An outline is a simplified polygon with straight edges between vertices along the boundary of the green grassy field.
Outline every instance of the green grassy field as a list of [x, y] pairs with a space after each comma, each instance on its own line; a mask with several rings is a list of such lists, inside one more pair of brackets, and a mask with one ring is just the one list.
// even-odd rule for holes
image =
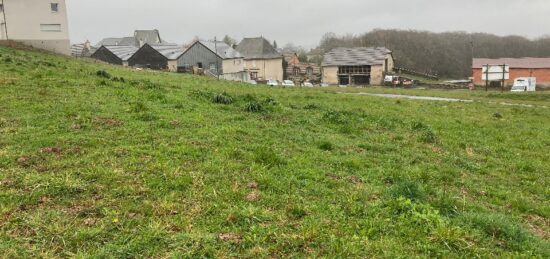
[[[550, 93], [512, 95], [495, 92], [333, 88], [295, 89], [272, 88], [220, 81], [196, 76], [132, 70], [35, 52], [26, 52], [0, 47], [0, 257], [290, 257], [550, 257]], [[359, 91], [457, 97], [476, 100], [471, 103], [455, 103], [393, 99], [345, 94]], [[529, 103], [532, 107], [503, 105], [502, 103]]]

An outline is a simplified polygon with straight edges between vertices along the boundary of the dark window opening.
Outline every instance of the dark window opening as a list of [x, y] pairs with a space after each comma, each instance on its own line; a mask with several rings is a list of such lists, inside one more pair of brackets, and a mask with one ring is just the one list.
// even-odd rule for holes
[[57, 3], [51, 3], [51, 11], [54, 12], [58, 12], [59, 10], [59, 4]]
[[301, 72], [300, 68], [296, 67], [294, 67], [293, 72], [295, 76], [299, 76]]
[[203, 63], [202, 62], [198, 62], [197, 65], [198, 68], [201, 69], [203, 68]]
[[251, 72], [250, 75], [251, 80], [257, 80], [258, 78], [258, 72]]
[[339, 76], [339, 85], [348, 85], [350, 84], [349, 80], [349, 76]]

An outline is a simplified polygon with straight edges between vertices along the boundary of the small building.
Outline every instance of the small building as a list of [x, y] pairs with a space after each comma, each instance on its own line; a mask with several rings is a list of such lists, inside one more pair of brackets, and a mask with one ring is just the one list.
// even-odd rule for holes
[[117, 65], [128, 66], [128, 62], [129, 58], [137, 52], [138, 48], [134, 46], [107, 46], [105, 45], [96, 50], [91, 56], [91, 58], [97, 59], [108, 63]]
[[260, 81], [272, 79], [282, 81], [284, 76], [283, 69], [283, 57], [267, 40], [262, 37], [257, 38], [245, 38], [237, 45], [236, 50], [244, 56], [244, 69], [249, 75], [251, 79]]
[[171, 44], [159, 44], [155, 45], [146, 43], [133, 54], [128, 60], [128, 65], [133, 67], [144, 68], [159, 70], [168, 70], [173, 72], [177, 72], [178, 68], [178, 60], [184, 52], [184, 50], [182, 46]]
[[88, 41], [87, 41], [84, 43], [71, 45], [71, 55], [74, 57], [80, 57], [78, 58], [87, 57], [91, 57], [91, 55], [98, 49], [90, 45], [92, 44]]
[[535, 77], [537, 80], [537, 86], [546, 87], [550, 87], [550, 58], [527, 58], [507, 58], [491, 59], [479, 58], [473, 59], [472, 65], [472, 69], [474, 84], [479, 85], [484, 85], [485, 83], [482, 77], [482, 68], [486, 65], [508, 65], [510, 68], [509, 80], [504, 81], [506, 85], [512, 85], [514, 79], [521, 77]]
[[360, 48], [337, 48], [332, 50], [325, 54], [322, 66], [322, 82], [331, 85], [382, 85], [386, 73], [393, 71], [394, 63], [392, 52], [385, 47], [371, 48], [362, 47]]
[[197, 69], [201, 69], [207, 74], [213, 76], [219, 76], [224, 79], [235, 81], [248, 81], [249, 79], [248, 73], [244, 70], [244, 59], [243, 55], [224, 42], [204, 41], [197, 41], [189, 47], [178, 61], [178, 66], [193, 70]]
[[67, 11], [65, 0], [48, 1], [38, 0], [4, 0], [0, 2], [0, 40], [13, 40], [33, 47], [66, 55], [71, 55], [71, 50], [68, 27]]
[[321, 78], [321, 70], [319, 65], [311, 63], [302, 63], [299, 59], [297, 53], [289, 55], [285, 55], [286, 67], [285, 79], [293, 81], [295, 84], [300, 85], [305, 82], [319, 83]]

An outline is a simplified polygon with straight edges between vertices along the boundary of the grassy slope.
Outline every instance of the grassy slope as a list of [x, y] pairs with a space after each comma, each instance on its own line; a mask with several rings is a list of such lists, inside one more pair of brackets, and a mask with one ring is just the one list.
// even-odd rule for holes
[[[507, 96], [462, 92], [458, 93], [481, 101], [473, 103], [450, 103], [387, 99], [374, 97], [336, 94], [342, 89], [276, 89], [232, 83], [185, 75], [134, 71], [43, 54], [0, 48], [0, 253], [4, 256], [202, 256], [400, 256], [550, 256], [550, 180], [550, 109], [541, 107], [529, 108], [498, 105]], [[549, 93], [520, 96], [521, 101], [545, 105], [550, 101]], [[212, 95], [225, 92], [234, 100], [226, 105], [212, 103]], [[96, 71], [104, 69], [126, 82], [118, 82], [98, 77]], [[425, 91], [426, 94], [455, 97], [455, 92]], [[262, 112], [245, 111], [250, 104], [260, 103]]]

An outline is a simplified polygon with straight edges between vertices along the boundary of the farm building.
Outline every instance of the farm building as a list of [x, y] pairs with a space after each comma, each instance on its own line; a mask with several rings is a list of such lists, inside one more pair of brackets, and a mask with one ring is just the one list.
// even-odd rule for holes
[[299, 61], [298, 55], [296, 53], [289, 55], [285, 55], [285, 60], [287, 64], [285, 72], [286, 78], [287, 79], [292, 81], [299, 85], [307, 81], [314, 83], [320, 82], [321, 76], [321, 71], [320, 67], [316, 64], [310, 63], [303, 63]]
[[505, 84], [509, 85], [513, 84], [513, 80], [520, 77], [535, 77], [537, 80], [537, 86], [550, 87], [550, 58], [511, 58], [489, 59], [477, 58], [479, 59], [473, 59], [473, 64], [472, 68], [474, 81], [474, 84], [479, 85], [483, 85], [486, 83], [482, 79], [482, 69], [484, 65], [508, 65], [510, 68], [510, 73], [509, 80], [506, 80]]
[[373, 48], [336, 48], [325, 54], [322, 66], [322, 82], [331, 85], [382, 85], [385, 74], [392, 71], [394, 66], [394, 59], [391, 51], [383, 47]]
[[128, 59], [139, 49], [134, 46], [102, 46], [94, 52], [91, 56], [91, 58], [97, 59], [105, 62], [113, 64], [118, 65], [128, 66]]
[[133, 54], [128, 60], [128, 65], [133, 67], [154, 69], [158, 70], [162, 70], [166, 69], [175, 73], [178, 69], [178, 60], [184, 52], [184, 48], [182, 46], [170, 44], [165, 44], [155, 45], [146, 43]]
[[178, 66], [193, 70], [200, 69], [210, 76], [219, 76], [223, 79], [237, 81], [249, 81], [248, 73], [244, 70], [244, 60], [243, 55], [224, 42], [204, 41], [197, 41], [189, 47], [178, 61]]
[[237, 45], [236, 50], [244, 56], [244, 68], [249, 74], [250, 78], [254, 80], [268, 80], [270, 79], [282, 81], [283, 79], [283, 57], [267, 40], [262, 37], [257, 38], [245, 38]]

